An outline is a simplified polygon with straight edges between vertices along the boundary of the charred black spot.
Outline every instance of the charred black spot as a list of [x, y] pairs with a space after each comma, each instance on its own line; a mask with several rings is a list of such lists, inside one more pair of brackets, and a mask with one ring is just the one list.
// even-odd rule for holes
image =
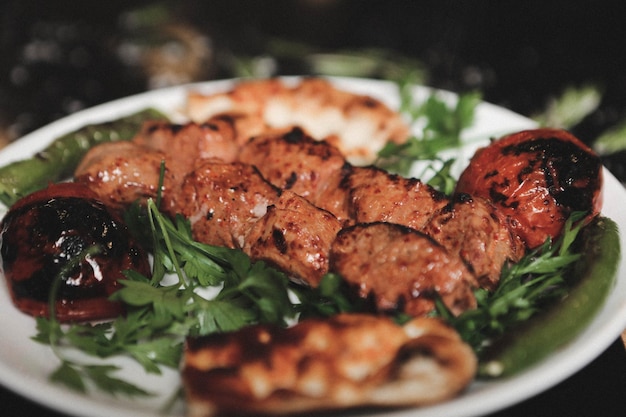
[[437, 202], [442, 201], [443, 201], [449, 197], [443, 192], [429, 186], [430, 188], [430, 195], [433, 200]]
[[152, 134], [160, 129], [161, 129], [162, 125], [160, 124], [150, 124], [145, 128], [145, 132], [149, 134]]
[[216, 124], [208, 122], [201, 124], [202, 129], [203, 128], [206, 128], [213, 131], [218, 131], [219, 129], [219, 128]]
[[286, 142], [293, 144], [298, 144], [304, 140], [306, 136], [305, 136], [304, 132], [301, 128], [297, 127], [295, 127], [290, 131], [283, 136]]
[[288, 246], [282, 231], [278, 229], [274, 228], [272, 231], [272, 238], [275, 246], [279, 251], [281, 254], [285, 254], [287, 252]]
[[453, 202], [449, 202], [451, 203], [445, 205], [441, 210], [441, 213], [444, 214], [449, 214], [454, 212], [454, 204]]
[[424, 345], [418, 345], [414, 343], [412, 344], [407, 344], [401, 347], [398, 351], [394, 360], [398, 368], [396, 371], [399, 371], [403, 365], [407, 363], [416, 358], [430, 358], [435, 357], [432, 351], [428, 346]]
[[536, 161], [529, 161], [529, 165], [526, 165], [528, 166], [522, 168], [519, 172], [517, 178], [518, 183], [520, 183], [524, 182], [525, 178], [534, 171], [534, 162]]
[[505, 202], [508, 198], [509, 197], [504, 194], [497, 191], [496, 191], [494, 187], [489, 188], [489, 197], [492, 202], [501, 204]]
[[534, 160], [535, 168], [540, 170], [544, 175], [546, 185], [551, 195], [559, 205], [566, 206], [573, 210], [587, 210], [592, 206], [595, 192], [599, 187], [601, 162], [598, 156], [583, 149], [574, 143], [556, 138], [550, 137], [548, 138], [539, 138], [503, 148], [503, 155], [512, 154], [518, 156], [524, 153], [533, 154], [529, 159]]
[[180, 124], [169, 124], [168, 127], [170, 131], [174, 134], [176, 134], [183, 130], [185, 126]]
[[297, 181], [298, 177], [296, 172], [292, 172], [288, 178], [286, 180], [284, 188], [285, 189], [289, 190], [289, 189], [293, 188], [293, 187]]
[[375, 108], [379, 106], [379, 103], [375, 100], [372, 98], [366, 97], [364, 98], [363, 99], [362, 104], [370, 108]]
[[339, 188], [343, 190], [349, 190], [351, 187], [350, 181], [350, 177], [354, 170], [352, 165], [348, 163], [346, 163], [342, 166], [340, 174], [340, 181], [338, 187]]
[[236, 125], [235, 124], [235, 119], [236, 121], [237, 117], [230, 114], [222, 114], [214, 117], [215, 120], [219, 120], [227, 123], [232, 126]]
[[466, 193], [457, 193], [455, 196], [455, 200], [460, 203], [464, 204], [473, 202], [473, 198], [470, 194]]

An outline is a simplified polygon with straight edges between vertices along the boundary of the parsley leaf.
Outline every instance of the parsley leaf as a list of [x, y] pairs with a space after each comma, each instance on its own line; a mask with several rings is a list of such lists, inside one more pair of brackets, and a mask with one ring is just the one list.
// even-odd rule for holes
[[[375, 163], [378, 167], [407, 176], [416, 161], [439, 161], [442, 168], [435, 176], [432, 185], [443, 191], [452, 189], [450, 185], [455, 183], [449, 169], [455, 159], [446, 160], [440, 158], [440, 152], [461, 146], [461, 132], [473, 123], [475, 109], [481, 99], [481, 94], [474, 92], [459, 95], [455, 105], [451, 106], [436, 94], [431, 94], [426, 101], [419, 105], [413, 104], [411, 94], [401, 94], [403, 112], [411, 117], [414, 124], [423, 123], [420, 136], [412, 136], [405, 142], [400, 144], [391, 142], [387, 143], [379, 152]], [[400, 87], [402, 91], [409, 87]]]
[[328, 273], [323, 276], [318, 287], [314, 288], [304, 287], [293, 284], [291, 288], [301, 302], [298, 306], [300, 313], [300, 318], [315, 317], [329, 317], [339, 313], [372, 311], [373, 306], [368, 306], [366, 301], [360, 298], [355, 297], [353, 292], [349, 289], [347, 283], [342, 279], [340, 275], [333, 273]]
[[114, 376], [113, 373], [119, 371], [119, 367], [110, 365], [82, 365], [67, 360], [63, 360], [60, 365], [50, 376], [50, 381], [59, 383], [73, 390], [83, 393], [87, 392], [87, 386], [85, 381], [90, 381], [100, 390], [111, 395], [116, 396], [122, 394], [129, 396], [148, 396], [152, 394], [134, 385]]
[[83, 393], [87, 390], [82, 376], [80, 371], [68, 361], [62, 361], [61, 365], [51, 374], [50, 379], [52, 382], [56, 382], [62, 384], [71, 389]]

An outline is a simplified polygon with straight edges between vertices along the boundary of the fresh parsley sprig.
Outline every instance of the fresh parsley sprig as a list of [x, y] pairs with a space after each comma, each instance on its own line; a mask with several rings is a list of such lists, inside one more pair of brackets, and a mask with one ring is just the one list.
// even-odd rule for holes
[[[82, 390], [90, 384], [113, 394], [120, 392], [130, 395], [148, 395], [145, 391], [128, 383], [116, 383], [113, 373], [118, 369], [108, 364], [83, 364], [64, 358], [60, 349], [69, 346], [99, 358], [108, 358], [118, 355], [130, 356], [143, 366], [146, 372], [159, 374], [161, 366], [176, 368], [179, 364], [185, 337], [233, 330], [256, 323], [267, 322], [285, 325], [287, 320], [297, 315], [297, 309], [289, 297], [288, 279], [284, 274], [260, 262], [253, 263], [242, 251], [202, 244], [193, 240], [189, 222], [180, 216], [172, 220], [158, 211], [155, 201], [149, 201], [144, 215], [135, 217], [134, 229], [150, 228], [155, 262], [152, 278], [133, 271], [125, 271], [126, 279], [121, 282], [122, 288], [112, 295], [112, 300], [124, 303], [127, 308], [126, 314], [106, 323], [61, 325], [54, 319], [37, 319], [38, 334], [33, 339], [51, 345], [61, 360], [60, 366], [51, 376], [52, 380], [64, 383], [69, 387]], [[172, 274], [178, 278], [175, 283], [167, 283], [166, 274]]]
[[474, 120], [475, 109], [481, 99], [482, 95], [476, 92], [470, 92], [459, 95], [456, 103], [452, 106], [445, 100], [436, 94], [432, 94], [421, 104], [414, 103], [412, 95], [406, 93], [409, 86], [401, 85], [401, 111], [410, 117], [414, 124], [422, 122], [421, 136], [412, 136], [405, 142], [400, 144], [389, 142], [379, 151], [376, 165], [384, 169], [398, 173], [406, 176], [416, 161], [433, 161], [440, 160], [439, 153], [445, 150], [461, 147], [461, 132], [472, 124]]
[[36, 319], [38, 333], [34, 336], [33, 340], [50, 345], [53, 351], [60, 361], [60, 365], [50, 376], [51, 381], [63, 384], [72, 389], [82, 392], [86, 392], [88, 382], [99, 389], [112, 395], [125, 394], [132, 396], [147, 396], [148, 392], [135, 385], [119, 379], [112, 374], [120, 369], [116, 366], [107, 364], [87, 364], [69, 358], [61, 349], [65, 346], [79, 347], [82, 351], [101, 356], [106, 356], [116, 351], [117, 344], [114, 338], [108, 338], [110, 325], [104, 324], [78, 326], [78, 325], [62, 327], [56, 318], [56, 301], [61, 283], [82, 260], [99, 252], [101, 249], [98, 245], [89, 247], [81, 253], [70, 260], [59, 272], [52, 283], [48, 299], [49, 311], [49, 319], [41, 317]]
[[113, 396], [121, 394], [129, 396], [148, 396], [150, 393], [133, 384], [114, 376], [114, 373], [120, 371], [119, 367], [112, 365], [87, 365], [81, 364], [67, 360], [63, 360], [60, 366], [50, 375], [50, 381], [60, 383], [74, 390], [84, 393], [87, 391], [87, 385], [85, 381], [89, 381], [98, 389]]

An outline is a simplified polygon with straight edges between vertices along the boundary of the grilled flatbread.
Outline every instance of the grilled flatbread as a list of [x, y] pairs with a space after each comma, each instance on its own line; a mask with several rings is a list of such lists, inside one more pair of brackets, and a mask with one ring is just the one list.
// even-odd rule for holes
[[361, 314], [341, 314], [327, 320], [309, 319], [289, 328], [260, 325], [248, 327], [236, 332], [188, 340], [184, 358], [183, 377], [189, 417], [203, 417], [225, 415], [279, 415], [318, 411], [338, 410], [359, 407], [397, 407], [426, 405], [447, 399], [460, 393], [474, 377], [477, 362], [474, 353], [459, 337], [457, 333], [439, 320], [431, 318], [416, 318], [401, 327], [385, 317]]

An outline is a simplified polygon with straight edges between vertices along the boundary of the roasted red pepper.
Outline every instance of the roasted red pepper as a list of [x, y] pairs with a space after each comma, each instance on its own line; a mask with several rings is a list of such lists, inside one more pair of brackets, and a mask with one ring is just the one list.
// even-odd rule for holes
[[[5, 277], [13, 300], [18, 309], [33, 316], [49, 316], [51, 304], [50, 300], [52, 288], [58, 287], [54, 308], [57, 319], [62, 322], [94, 320], [114, 317], [122, 313], [122, 305], [108, 300], [109, 296], [120, 287], [119, 280], [124, 278], [123, 271], [132, 269], [149, 276], [150, 268], [147, 254], [132, 238], [122, 220], [95, 198], [94, 194], [85, 186], [74, 183], [59, 183], [26, 196], [12, 206], [2, 221], [0, 254]], [[57, 287], [53, 283], [56, 279], [60, 280]]]

